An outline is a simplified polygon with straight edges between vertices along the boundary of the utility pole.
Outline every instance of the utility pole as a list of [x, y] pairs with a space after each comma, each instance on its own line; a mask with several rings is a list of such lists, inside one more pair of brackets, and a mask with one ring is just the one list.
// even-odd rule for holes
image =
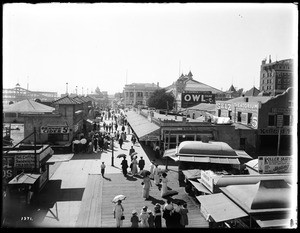
[[37, 164], [38, 160], [37, 162], [36, 146], [36, 127], [34, 127], [34, 150], [35, 164], [35, 172], [39, 173], [38, 172], [38, 168]]
[[112, 151], [111, 164], [111, 166], [114, 166], [114, 137], [113, 134], [111, 139], [113, 140], [111, 140], [112, 146], [111, 144]]

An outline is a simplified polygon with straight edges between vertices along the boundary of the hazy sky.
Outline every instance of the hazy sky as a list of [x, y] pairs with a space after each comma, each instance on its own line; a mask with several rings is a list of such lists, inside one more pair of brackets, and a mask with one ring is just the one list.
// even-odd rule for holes
[[12, 88], [18, 83], [25, 89], [29, 83], [29, 90], [38, 91], [53, 91], [61, 94], [66, 92], [66, 83], [68, 83], [68, 92], [74, 93], [77, 85], [78, 94], [92, 93], [98, 85], [101, 91], [106, 91], [110, 94], [123, 91], [124, 84], [137, 83], [158, 83], [162, 88], [172, 84], [182, 73], [186, 74], [191, 70], [194, 79], [219, 89], [228, 90], [231, 85], [248, 91], [254, 85], [259, 89], [260, 62], [271, 54], [272, 61], [291, 58], [298, 59], [297, 37], [298, 33], [298, 10], [295, 4], [254, 4], [236, 3], [215, 4], [203, 3], [173, 4], [127, 3], [69, 4], [65, 3], [33, 4], [14, 3], [3, 5], [3, 88]]

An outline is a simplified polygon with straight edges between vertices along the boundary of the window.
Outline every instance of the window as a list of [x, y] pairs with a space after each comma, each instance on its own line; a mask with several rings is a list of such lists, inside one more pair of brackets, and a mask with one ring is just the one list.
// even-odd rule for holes
[[290, 124], [290, 115], [284, 115], [283, 118], [283, 126], [289, 126]]
[[228, 116], [230, 119], [231, 121], [232, 119], [232, 111], [228, 111]]
[[240, 112], [238, 112], [237, 115], [237, 122], [241, 122], [241, 117], [242, 113]]
[[281, 79], [278, 79], [277, 82], [279, 84], [281, 84]]
[[251, 124], [252, 117], [252, 113], [248, 113], [247, 120], [247, 124]]
[[134, 95], [134, 93], [132, 92], [130, 92], [130, 97], [133, 97]]
[[268, 124], [268, 126], [275, 126], [275, 122], [276, 118], [275, 115], [269, 115]]
[[240, 138], [240, 149], [243, 150], [245, 149], [246, 143], [246, 138]]

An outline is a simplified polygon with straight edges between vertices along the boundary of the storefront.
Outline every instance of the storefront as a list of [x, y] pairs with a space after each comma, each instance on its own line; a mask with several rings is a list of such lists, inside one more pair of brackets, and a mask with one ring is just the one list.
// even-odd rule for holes
[[15, 178], [20, 174], [38, 174], [39, 176], [35, 182], [37, 182], [34, 190], [37, 191], [41, 190], [49, 178], [49, 168], [47, 164], [47, 160], [53, 155], [53, 149], [48, 145], [37, 145], [35, 151], [33, 146], [27, 145], [29, 146], [20, 146], [11, 150], [7, 149], [3, 154], [3, 184], [6, 185], [14, 178]]

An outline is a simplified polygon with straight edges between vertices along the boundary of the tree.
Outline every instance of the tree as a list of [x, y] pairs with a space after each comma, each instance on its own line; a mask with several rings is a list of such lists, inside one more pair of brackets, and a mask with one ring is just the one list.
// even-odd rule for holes
[[154, 91], [150, 97], [149, 97], [147, 105], [149, 106], [147, 107], [152, 107], [158, 109], [163, 109], [172, 110], [174, 105], [175, 100], [174, 96], [170, 93], [166, 93], [166, 90], [164, 89], [159, 89], [155, 91]]

